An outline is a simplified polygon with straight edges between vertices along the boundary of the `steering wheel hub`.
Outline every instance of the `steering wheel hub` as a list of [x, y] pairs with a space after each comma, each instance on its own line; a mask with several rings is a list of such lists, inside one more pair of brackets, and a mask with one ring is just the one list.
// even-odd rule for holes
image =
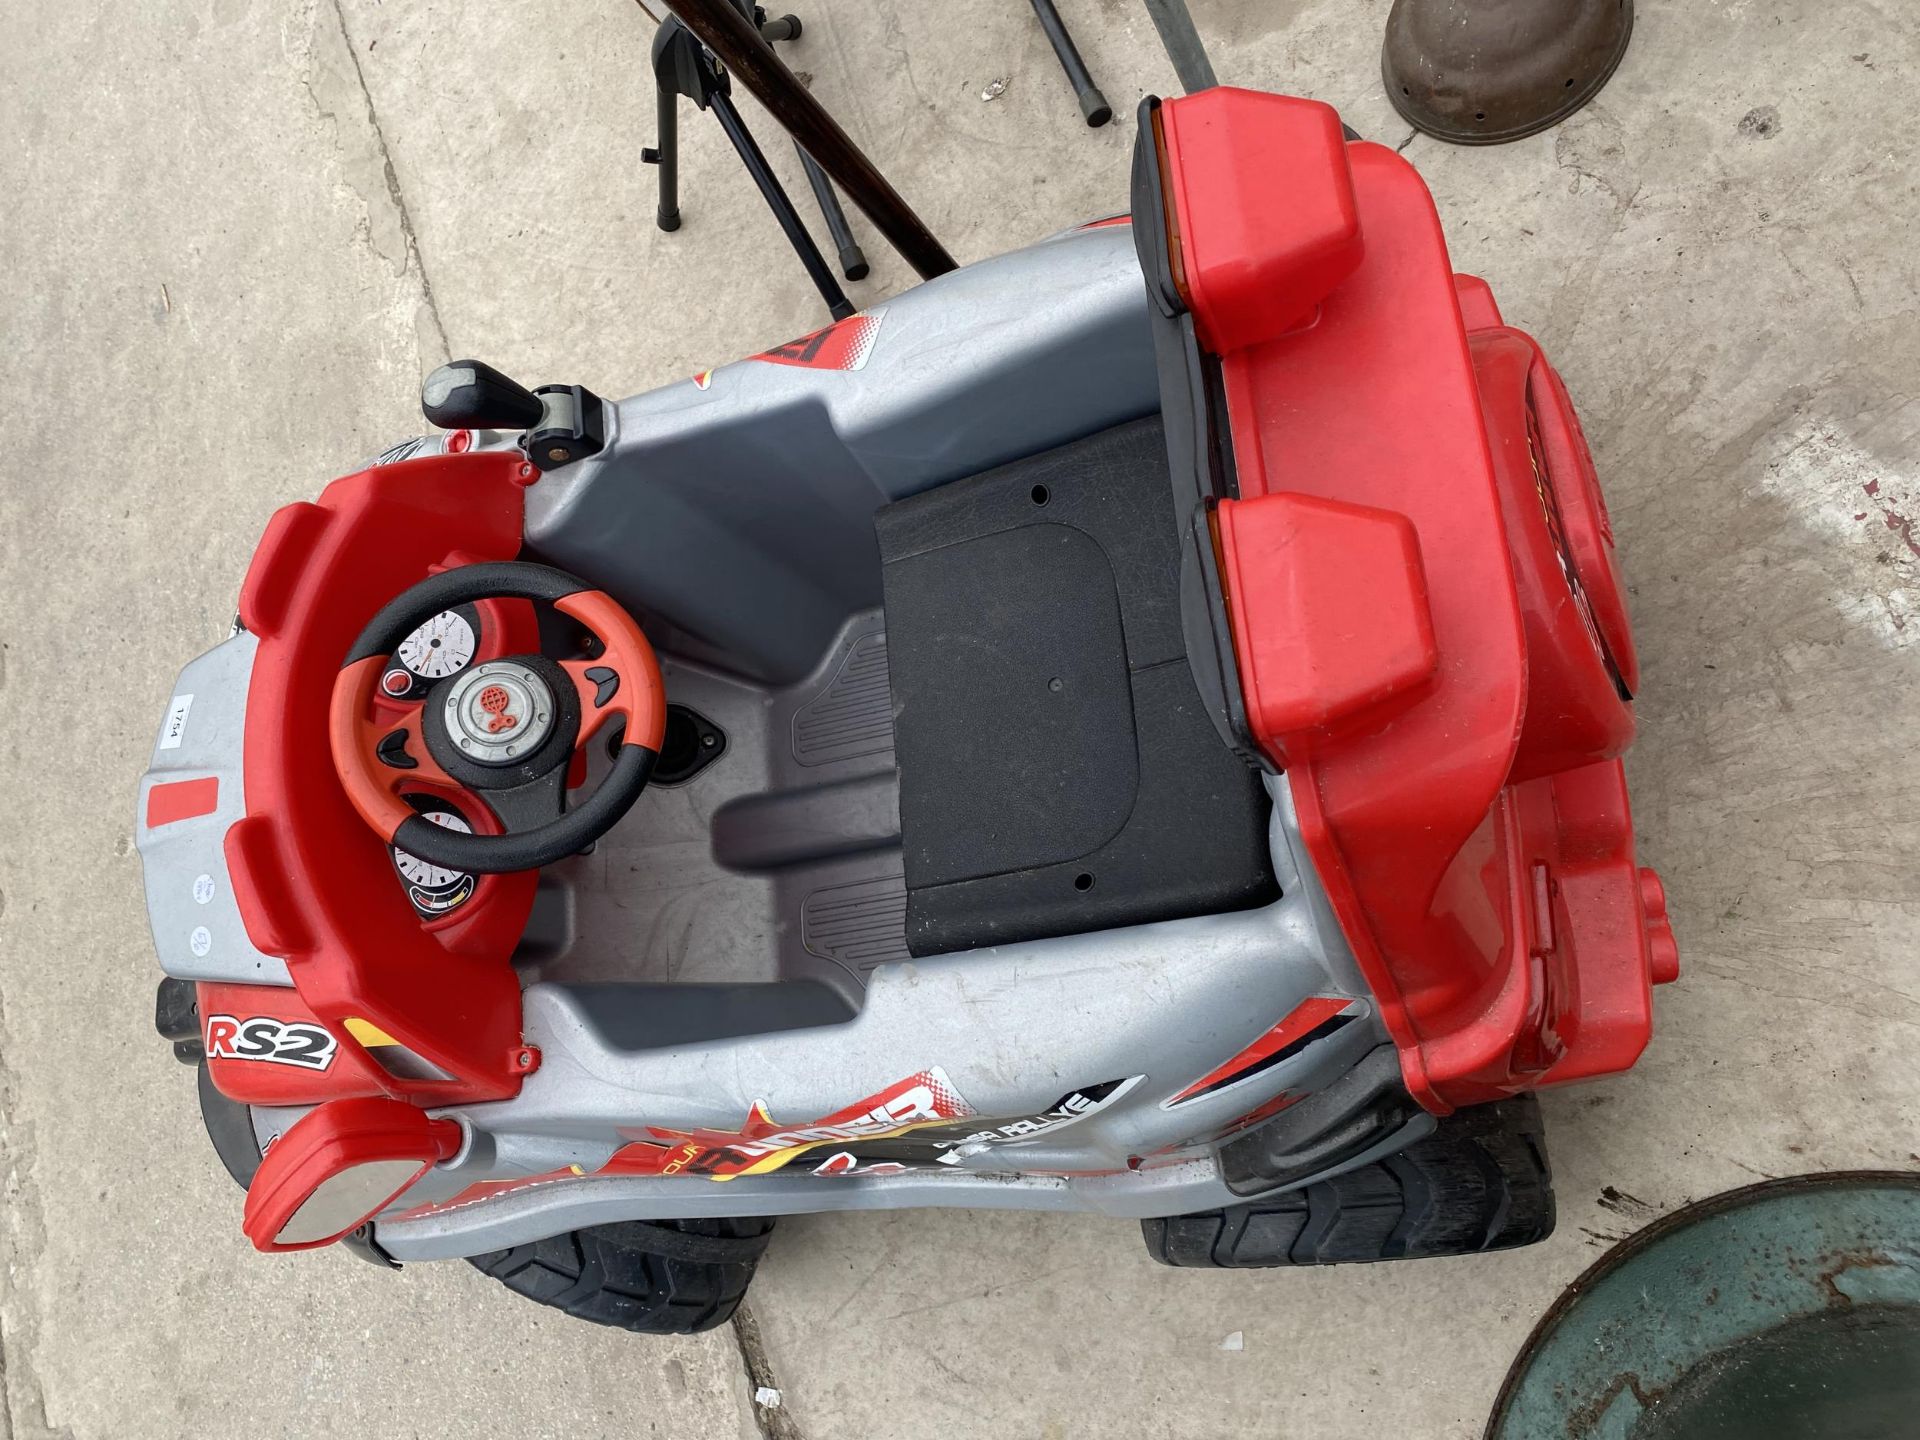
[[442, 705], [447, 734], [465, 757], [486, 765], [511, 765], [538, 748], [552, 728], [556, 708], [553, 693], [541, 676], [527, 666], [509, 659], [473, 666], [449, 687]]

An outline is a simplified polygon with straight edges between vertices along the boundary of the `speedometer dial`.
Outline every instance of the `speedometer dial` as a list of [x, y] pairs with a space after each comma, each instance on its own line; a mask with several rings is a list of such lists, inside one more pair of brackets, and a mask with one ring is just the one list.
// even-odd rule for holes
[[[466, 872], [437, 866], [397, 847], [390, 847], [395, 867], [407, 884], [409, 898], [423, 916], [443, 914], [464, 902], [475, 890], [475, 878]], [[421, 807], [421, 812], [428, 821], [459, 833], [471, 834], [471, 826], [463, 817], [449, 810]]]
[[449, 676], [464, 668], [473, 658], [477, 644], [474, 629], [467, 619], [456, 611], [447, 610], [431, 618], [405, 638], [397, 648], [397, 657], [408, 670], [422, 679], [435, 680]]
[[[412, 884], [431, 890], [439, 890], [453, 885], [463, 877], [464, 872], [446, 869], [432, 864], [395, 847], [394, 851], [395, 861], [402, 875]], [[471, 834], [471, 827], [463, 818], [448, 811], [434, 810], [424, 812], [425, 818], [431, 822], [459, 833]]]

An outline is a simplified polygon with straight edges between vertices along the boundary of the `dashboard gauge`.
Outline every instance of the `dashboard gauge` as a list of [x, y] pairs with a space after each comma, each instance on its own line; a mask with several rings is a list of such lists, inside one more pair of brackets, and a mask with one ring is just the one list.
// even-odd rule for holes
[[397, 648], [397, 658], [414, 676], [431, 681], [453, 675], [473, 660], [477, 645], [475, 630], [469, 619], [456, 610], [447, 610], [431, 618], [406, 637]]
[[[407, 887], [409, 898], [422, 917], [433, 917], [447, 913], [466, 901], [474, 892], [476, 881], [472, 874], [435, 865], [396, 847], [390, 847], [395, 867]], [[414, 807], [430, 822], [463, 834], [472, 834], [471, 826], [463, 817], [435, 802], [414, 799]]]

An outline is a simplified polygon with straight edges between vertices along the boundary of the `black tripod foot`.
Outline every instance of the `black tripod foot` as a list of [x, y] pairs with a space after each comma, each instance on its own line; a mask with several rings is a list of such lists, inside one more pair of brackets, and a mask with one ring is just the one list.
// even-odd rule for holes
[[681, 225], [681, 215], [677, 209], [671, 210], [659, 209], [656, 213], [658, 227], [661, 231], [670, 233], [678, 230]]
[[843, 276], [851, 282], [866, 279], [870, 272], [870, 267], [862, 249], [857, 243], [839, 248], [838, 256]]
[[1054, 0], [1031, 0], [1031, 4], [1044, 33], [1076, 94], [1079, 105], [1089, 127], [1097, 128], [1108, 123], [1112, 117], [1111, 107], [1096, 85], [1055, 5]]

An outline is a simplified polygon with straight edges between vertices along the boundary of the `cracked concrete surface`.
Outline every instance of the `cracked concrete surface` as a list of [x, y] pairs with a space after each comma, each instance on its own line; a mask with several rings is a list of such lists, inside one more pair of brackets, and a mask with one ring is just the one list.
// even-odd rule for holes
[[[367, 243], [390, 264], [396, 277], [411, 275], [417, 283], [422, 307], [431, 325], [435, 344], [421, 347], [434, 364], [452, 358], [430, 278], [421, 257], [407, 201], [402, 191], [340, 0], [331, 0], [315, 7], [311, 54], [304, 83], [322, 117], [332, 125], [341, 165], [366, 208]], [[372, 182], [377, 167], [378, 186]]]
[[[189, 1082], [150, 1031], [153, 967], [129, 832], [133, 788], [178, 665], [224, 633], [247, 557], [268, 513], [414, 428], [417, 377], [448, 353], [475, 353], [530, 381], [574, 378], [611, 394], [640, 390], [815, 326], [820, 308], [711, 121], [684, 119], [684, 230], [654, 230], [647, 22], [627, 0], [578, 0], [563, 7], [396, 6], [373, 0], [174, 0], [110, 12], [25, 0], [0, 14], [0, 164], [6, 527], [0, 531], [0, 745], [12, 822], [0, 854], [0, 1436], [628, 1433], [753, 1436], [760, 1427], [734, 1336], [648, 1343], [565, 1322], [455, 1264], [385, 1274], [340, 1255], [258, 1258], [238, 1235], [238, 1196], [203, 1142]], [[929, 1213], [784, 1221], [752, 1294], [763, 1362], [782, 1390], [781, 1433], [822, 1436], [1472, 1436], [1531, 1321], [1589, 1258], [1652, 1214], [1763, 1174], [1920, 1164], [1920, 950], [1913, 747], [1920, 711], [1920, 431], [1916, 153], [1906, 81], [1920, 62], [1920, 18], [1863, 0], [1643, 0], [1632, 52], [1599, 101], [1553, 132], [1485, 151], [1411, 139], [1380, 93], [1376, 51], [1387, 0], [1192, 0], [1222, 79], [1316, 95], [1420, 165], [1437, 194], [1458, 265], [1491, 278], [1510, 318], [1541, 336], [1581, 403], [1614, 510], [1647, 674], [1632, 770], [1644, 855], [1665, 874], [1687, 969], [1660, 997], [1655, 1044], [1631, 1075], [1547, 1098], [1563, 1218], [1553, 1241], [1503, 1257], [1311, 1273], [1201, 1274], [1152, 1267], [1131, 1225], [1088, 1217]], [[1088, 132], [1024, 5], [944, 8], [810, 0], [793, 62], [963, 261], [1124, 206], [1133, 103], [1174, 83], [1137, 0], [1074, 0], [1064, 8], [1117, 120]], [[857, 219], [875, 271], [857, 301], [897, 292], [912, 276]], [[790, 147], [747, 105], [775, 167], [804, 195]]]

